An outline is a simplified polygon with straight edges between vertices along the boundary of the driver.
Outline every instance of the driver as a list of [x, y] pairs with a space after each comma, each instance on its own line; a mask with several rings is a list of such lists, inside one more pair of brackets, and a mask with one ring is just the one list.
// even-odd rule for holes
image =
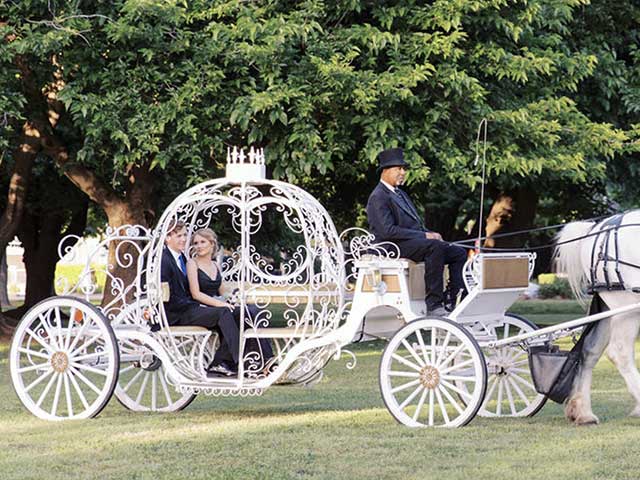
[[378, 154], [380, 181], [369, 197], [366, 209], [370, 230], [375, 236], [375, 242], [393, 242], [398, 246], [401, 256], [416, 262], [425, 262], [425, 301], [428, 315], [445, 316], [448, 314], [444, 304], [443, 277], [444, 266], [449, 265], [450, 280], [449, 293], [453, 303], [458, 295], [465, 292], [462, 272], [467, 256], [466, 250], [462, 247], [445, 242], [440, 234], [426, 229], [422, 219], [409, 197], [399, 186], [403, 184], [408, 164], [404, 161], [402, 148], [390, 148]]

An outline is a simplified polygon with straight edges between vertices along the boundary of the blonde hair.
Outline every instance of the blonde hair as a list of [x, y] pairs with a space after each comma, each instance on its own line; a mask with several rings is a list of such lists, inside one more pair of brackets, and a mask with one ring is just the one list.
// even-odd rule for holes
[[213, 230], [209, 228], [201, 228], [193, 233], [192, 237], [199, 236], [204, 238], [210, 242], [213, 245], [212, 258], [217, 254], [219, 247], [217, 236]]

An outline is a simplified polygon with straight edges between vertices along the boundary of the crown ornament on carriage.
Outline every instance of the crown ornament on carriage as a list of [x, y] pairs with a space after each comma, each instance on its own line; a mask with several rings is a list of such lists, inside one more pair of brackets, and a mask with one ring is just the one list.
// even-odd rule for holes
[[233, 146], [227, 148], [227, 153], [226, 178], [231, 181], [239, 183], [246, 182], [254, 182], [266, 179], [265, 157], [263, 148], [258, 148], [250, 147], [247, 155], [242, 147]]

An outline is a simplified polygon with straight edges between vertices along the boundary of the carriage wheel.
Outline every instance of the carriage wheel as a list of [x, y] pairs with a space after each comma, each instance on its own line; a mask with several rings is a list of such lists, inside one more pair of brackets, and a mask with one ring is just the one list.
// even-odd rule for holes
[[[433, 426], [444, 427], [457, 427], [465, 425], [473, 419], [483, 402], [487, 383], [487, 371], [484, 357], [475, 339], [463, 328], [447, 319], [437, 318], [428, 318], [412, 321], [402, 328], [391, 338], [382, 355], [379, 376], [381, 392], [386, 406], [397, 421], [411, 427]], [[464, 389], [459, 387], [460, 382], [464, 385]], [[463, 403], [458, 396], [465, 398]]]
[[179, 411], [185, 408], [196, 398], [196, 394], [184, 394], [177, 392], [173, 386], [168, 384], [162, 362], [147, 346], [135, 341], [120, 338], [121, 362], [118, 382], [114, 392], [116, 397], [127, 409], [138, 412], [172, 412]]
[[[528, 352], [518, 346], [506, 346], [501, 348], [489, 349], [483, 349], [485, 355], [489, 373], [487, 393], [479, 415], [489, 417], [509, 416], [514, 417], [529, 417], [535, 415], [544, 405], [547, 397], [536, 392], [529, 367]], [[505, 314], [503, 323], [496, 326], [498, 338], [503, 339], [513, 336], [537, 330], [537, 326], [528, 320], [513, 314]]]
[[14, 388], [23, 405], [37, 417], [48, 420], [59, 420], [92, 418], [99, 414], [109, 401], [117, 380], [119, 360], [119, 353], [116, 339], [110, 324], [96, 307], [80, 299], [72, 297], [52, 297], [37, 304], [28, 311], [17, 326], [10, 349], [10, 370]]

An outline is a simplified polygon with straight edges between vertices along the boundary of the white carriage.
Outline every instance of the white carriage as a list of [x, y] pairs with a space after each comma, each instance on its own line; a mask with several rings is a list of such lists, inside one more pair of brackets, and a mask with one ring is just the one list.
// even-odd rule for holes
[[[514, 335], [535, 337], [535, 326], [523, 318], [504, 313], [527, 287], [535, 256], [528, 254], [479, 254], [464, 267], [469, 294], [446, 319], [424, 316], [423, 265], [399, 258], [393, 245], [372, 245], [372, 237], [365, 231], [351, 228], [339, 236], [328, 213], [312, 195], [293, 185], [265, 178], [264, 156], [252, 150], [248, 156], [235, 151], [228, 161], [226, 177], [202, 183], [181, 194], [168, 207], [153, 230], [131, 225], [109, 231], [103, 244], [114, 243], [118, 267], [136, 269], [133, 282], [110, 277], [111, 301], [97, 308], [88, 301], [95, 290], [90, 259], [77, 285], [68, 287], [65, 295], [46, 299], [28, 311], [17, 328], [10, 350], [10, 369], [14, 388], [25, 407], [36, 416], [50, 421], [94, 417], [104, 408], [113, 393], [124, 406], [135, 411], [177, 411], [187, 406], [197, 394], [253, 396], [276, 384], [313, 384], [319, 380], [326, 362], [348, 352], [344, 347], [353, 342], [380, 338], [389, 339], [380, 363], [380, 387], [385, 404], [397, 421], [410, 426], [463, 426], [478, 413], [489, 416], [524, 416], [536, 414], [546, 400], [534, 390], [525, 350], [516, 341], [497, 343]], [[209, 378], [206, 371], [216, 347], [216, 335], [200, 327], [169, 327], [164, 310], [160, 268], [165, 238], [177, 220], [186, 223], [189, 236], [197, 229], [208, 226], [221, 217], [227, 218], [239, 240], [222, 264], [223, 279], [236, 288], [235, 300], [238, 305], [256, 304], [260, 314], [240, 322], [240, 359], [237, 377]], [[258, 236], [276, 214], [301, 243], [276, 269], [263, 249]], [[244, 346], [252, 338], [266, 338], [274, 345], [275, 361], [268, 363]]]

